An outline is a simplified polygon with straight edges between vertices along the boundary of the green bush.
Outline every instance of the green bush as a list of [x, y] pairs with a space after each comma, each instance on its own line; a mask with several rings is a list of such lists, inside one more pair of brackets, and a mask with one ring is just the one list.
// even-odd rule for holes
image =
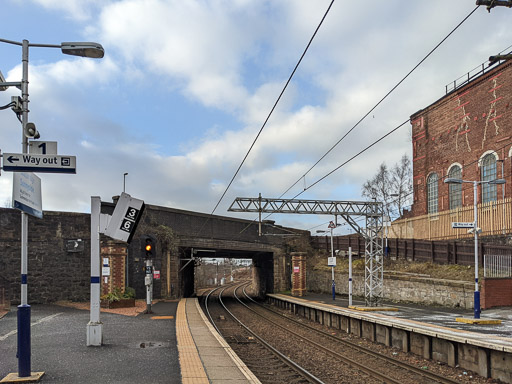
[[119, 288], [116, 288], [110, 293], [101, 296], [101, 300], [106, 300], [109, 302], [114, 302], [119, 301], [122, 299], [131, 299], [135, 298], [135, 289], [127, 286], [124, 292]]
[[131, 287], [127, 287], [126, 286], [125, 291], [123, 294], [123, 298], [125, 298], [130, 299], [135, 298], [135, 289]]

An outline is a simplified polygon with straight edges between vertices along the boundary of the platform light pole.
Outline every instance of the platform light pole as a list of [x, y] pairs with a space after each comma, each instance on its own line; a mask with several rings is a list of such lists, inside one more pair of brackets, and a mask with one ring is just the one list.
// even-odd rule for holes
[[473, 224], [474, 240], [475, 283], [474, 300], [474, 319], [480, 319], [480, 315], [481, 311], [480, 306], [480, 296], [478, 280], [479, 275], [478, 272], [479, 265], [478, 250], [478, 234], [480, 230], [478, 227], [478, 214], [477, 210], [478, 198], [478, 190], [477, 188], [478, 184], [505, 184], [506, 181], [503, 179], [499, 179], [484, 181], [471, 181], [453, 178], [446, 178], [443, 183], [452, 184], [473, 183], [474, 201], [474, 220]]
[[[104, 55], [103, 47], [98, 43], [86, 42], [64, 42], [58, 45], [48, 44], [41, 44], [29, 43], [28, 39], [20, 42], [0, 38], [0, 42], [22, 47], [22, 77], [21, 82], [0, 82], [0, 89], [4, 90], [11, 86], [15, 86], [21, 90], [22, 154], [28, 153], [28, 137], [37, 137], [38, 133], [34, 124], [28, 122], [28, 115], [29, 111], [28, 106], [29, 101], [28, 86], [28, 73], [29, 51], [29, 47], [56, 48], [60, 48], [63, 54], [94, 58], [102, 58]], [[20, 303], [17, 314], [18, 318], [18, 377], [27, 377], [31, 376], [31, 355], [30, 324], [31, 310], [28, 304], [27, 294], [28, 272], [28, 216], [26, 212], [21, 212], [21, 286]], [[27, 135], [28, 130], [33, 130], [34, 135]]]
[[[335, 224], [335, 223], [331, 221], [328, 227], [330, 231], [331, 253], [331, 259], [333, 264], [331, 264], [332, 272], [332, 297], [334, 301], [335, 299], [335, 278], [334, 271], [335, 265], [333, 241], [333, 229], [341, 225], [339, 224]], [[315, 231], [318, 233], [326, 233], [329, 231], [320, 230]]]

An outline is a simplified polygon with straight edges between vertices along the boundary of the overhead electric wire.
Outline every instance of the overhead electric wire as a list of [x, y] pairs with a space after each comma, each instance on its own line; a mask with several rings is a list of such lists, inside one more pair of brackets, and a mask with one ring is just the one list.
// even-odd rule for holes
[[[396, 84], [361, 118], [356, 123], [351, 129], [347, 132], [318, 160], [294, 183], [283, 193], [278, 197], [281, 198], [287, 193], [309, 173], [314, 168], [337, 146], [369, 115], [395, 90], [429, 57], [477, 10], [480, 6], [477, 6], [466, 16], [433, 48]], [[289, 200], [293, 200], [323, 180], [379, 142], [391, 134], [411, 120], [407, 119], [406, 121], [393, 129], [358, 153], [310, 185], [306, 187], [300, 192]], [[240, 233], [242, 233], [258, 220], [257, 217], [243, 229]], [[271, 213], [264, 217], [264, 221], [273, 214]], [[228, 187], [229, 187], [236, 176], [238, 169]], [[222, 199], [227, 191], [227, 188], [221, 198]], [[214, 211], [220, 203], [220, 199], [214, 210]], [[328, 12], [332, 4], [332, 2], [326, 13]]]
[[295, 73], [302, 61], [309, 48], [319, 29], [324, 21], [332, 6], [335, 0], [332, 0], [328, 8], [324, 14], [320, 22], [314, 32], [300, 58], [285, 84], [282, 90], [270, 111], [263, 124], [243, 159], [232, 178], [221, 197], [215, 206], [211, 214], [213, 214], [223, 199], [239, 172], [246, 160], [255, 144], [262, 132], [278, 104], [280, 100], [292, 79]]
[[[372, 143], [335, 168], [307, 187], [293, 197], [286, 200], [288, 201], [292, 200], [296, 198], [326, 178], [363, 153], [393, 133], [406, 124], [411, 120], [408, 119], [402, 123], [388, 132]], [[271, 213], [264, 218], [265, 220], [273, 214]]]
[[[402, 123], [381, 137], [347, 160], [328, 173], [296, 195], [290, 199], [287, 199], [287, 201], [293, 200], [312, 187], [351, 161], [372, 147], [397, 130], [410, 121], [408, 118], [407, 120]], [[253, 224], [259, 219], [256, 218], [240, 231], [239, 235], [244, 232]], [[262, 219], [265, 220], [274, 213], [270, 213]]]
[[323, 23], [333, 4], [335, 0], [331, 0], [331, 1], [327, 9], [309, 41], [300, 58], [294, 68], [278, 97], [266, 118], [264, 122], [252, 143], [239, 166], [238, 167], [226, 188], [210, 214], [210, 216], [205, 222], [201, 228], [201, 229], [205, 226], [207, 222], [214, 213], [218, 207], [228, 191], [249, 155], [266, 125], [277, 106], [298, 68], [306, 54], [320, 28]]
[[476, 11], [479, 7], [478, 5], [449, 33], [419, 62], [415, 66], [394, 86], [384, 96], [348, 131], [318, 160], [291, 186], [283, 193], [281, 194], [279, 198], [283, 196], [288, 192], [298, 183], [314, 168], [349, 134], [368, 116], [399, 86], [435, 51]]

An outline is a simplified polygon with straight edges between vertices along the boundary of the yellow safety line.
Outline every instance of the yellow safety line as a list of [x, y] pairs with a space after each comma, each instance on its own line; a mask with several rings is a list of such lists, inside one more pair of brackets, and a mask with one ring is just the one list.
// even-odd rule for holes
[[188, 325], [185, 307], [186, 307], [186, 299], [181, 299], [177, 306], [176, 325], [177, 344], [182, 378], [182, 383], [187, 384], [210, 384], [206, 374]]
[[501, 324], [501, 320], [493, 319], [484, 319], [464, 318], [456, 318], [456, 322], [460, 322], [470, 324], [495, 325], [500, 324]]

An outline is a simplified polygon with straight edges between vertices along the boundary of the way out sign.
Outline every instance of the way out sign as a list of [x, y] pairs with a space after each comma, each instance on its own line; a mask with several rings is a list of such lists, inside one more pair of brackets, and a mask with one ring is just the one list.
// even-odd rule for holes
[[469, 229], [474, 228], [474, 222], [452, 222], [452, 228], [465, 228]]

